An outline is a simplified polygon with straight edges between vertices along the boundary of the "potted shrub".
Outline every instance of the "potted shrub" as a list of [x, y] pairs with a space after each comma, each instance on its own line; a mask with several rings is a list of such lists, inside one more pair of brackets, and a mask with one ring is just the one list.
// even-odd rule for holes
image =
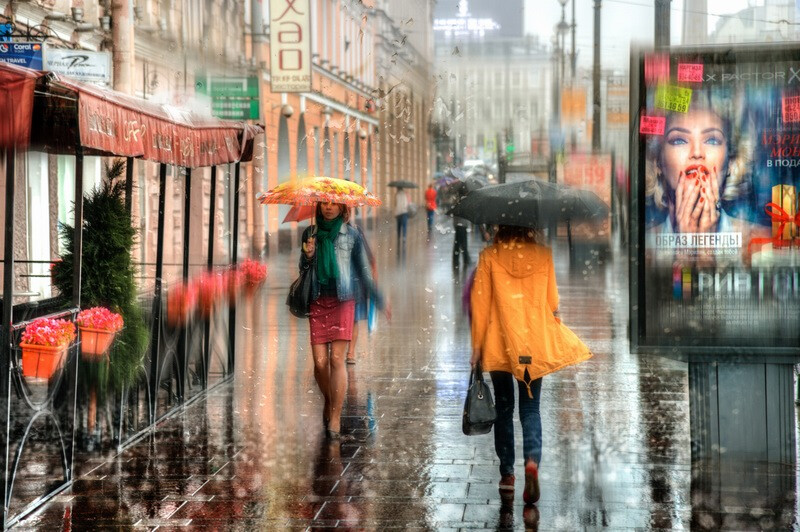
[[194, 309], [197, 303], [197, 287], [192, 283], [181, 282], [169, 288], [167, 294], [167, 321], [170, 326], [175, 327], [179, 327], [185, 325]]
[[121, 315], [113, 312], [104, 307], [93, 307], [80, 312], [76, 320], [80, 332], [81, 342], [81, 351], [85, 358], [98, 359], [106, 354], [117, 332], [123, 328], [123, 320]]
[[246, 259], [239, 264], [239, 271], [244, 275], [244, 283], [247, 293], [250, 294], [254, 293], [265, 281], [267, 276], [267, 265], [258, 261], [250, 259]]
[[[137, 291], [135, 282], [136, 268], [132, 260], [132, 252], [135, 244], [136, 230], [125, 206], [124, 193], [124, 181], [119, 180], [124, 174], [125, 160], [117, 160], [106, 168], [106, 176], [101, 186], [85, 196], [84, 201], [83, 255], [85, 263], [82, 271], [81, 300], [87, 307], [102, 306], [118, 310], [126, 325], [117, 335], [109, 353], [109, 369], [98, 376], [98, 384], [103, 388], [109, 376], [112, 383], [119, 389], [132, 384], [138, 379], [140, 366], [146, 354], [150, 335], [137, 299]], [[72, 260], [74, 247], [73, 229], [68, 223], [60, 229], [65, 252], [52, 268], [56, 287], [63, 296], [69, 297], [73, 290]], [[95, 364], [105, 369], [107, 364]]]
[[35, 320], [28, 324], [23, 332], [20, 344], [22, 351], [22, 367], [24, 376], [49, 379], [57, 369], [61, 367], [67, 349], [75, 338], [75, 326], [72, 322], [62, 319], [52, 319], [43, 317]]

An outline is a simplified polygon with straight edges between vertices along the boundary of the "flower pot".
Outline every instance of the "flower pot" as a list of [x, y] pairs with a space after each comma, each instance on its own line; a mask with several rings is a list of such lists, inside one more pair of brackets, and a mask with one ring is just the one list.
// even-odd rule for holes
[[81, 338], [81, 351], [84, 358], [97, 359], [101, 358], [106, 354], [116, 335], [116, 331], [112, 331], [85, 327], [79, 327]]
[[24, 377], [29, 377], [49, 379], [61, 366], [68, 346], [46, 346], [22, 343], [20, 345], [22, 352], [22, 368]]

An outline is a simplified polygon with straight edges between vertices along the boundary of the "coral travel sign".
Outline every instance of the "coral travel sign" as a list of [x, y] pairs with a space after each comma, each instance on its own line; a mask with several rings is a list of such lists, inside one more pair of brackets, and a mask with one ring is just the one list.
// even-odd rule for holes
[[43, 59], [42, 48], [42, 44], [37, 42], [2, 42], [0, 45], [0, 61], [36, 70], [42, 70]]
[[310, 5], [309, 0], [270, 0], [270, 64], [271, 86], [272, 92], [311, 92], [311, 78], [312, 74], [311, 57], [311, 30]]

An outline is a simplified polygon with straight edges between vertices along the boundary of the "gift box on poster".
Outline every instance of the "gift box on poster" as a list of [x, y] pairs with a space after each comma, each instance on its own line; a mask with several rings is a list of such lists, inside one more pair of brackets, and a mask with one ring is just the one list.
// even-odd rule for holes
[[772, 187], [772, 203], [780, 209], [773, 208], [772, 212], [768, 211], [768, 215], [772, 218], [772, 237], [778, 239], [791, 241], [796, 237], [800, 236], [800, 229], [797, 224], [798, 209], [796, 187], [792, 185], [780, 184]]

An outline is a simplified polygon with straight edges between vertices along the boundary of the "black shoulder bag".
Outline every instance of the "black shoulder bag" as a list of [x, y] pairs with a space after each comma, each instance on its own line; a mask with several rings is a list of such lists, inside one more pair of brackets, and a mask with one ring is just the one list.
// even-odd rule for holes
[[481, 366], [479, 362], [471, 371], [468, 390], [463, 412], [462, 425], [462, 430], [465, 435], [476, 435], [485, 434], [491, 431], [494, 422], [496, 418], [496, 412], [490, 389], [484, 380]]
[[314, 256], [301, 271], [297, 279], [291, 284], [287, 298], [286, 303], [289, 307], [290, 312], [295, 316], [301, 318], [306, 318], [310, 316], [310, 308], [313, 295], [313, 289], [316, 282], [316, 252]]

